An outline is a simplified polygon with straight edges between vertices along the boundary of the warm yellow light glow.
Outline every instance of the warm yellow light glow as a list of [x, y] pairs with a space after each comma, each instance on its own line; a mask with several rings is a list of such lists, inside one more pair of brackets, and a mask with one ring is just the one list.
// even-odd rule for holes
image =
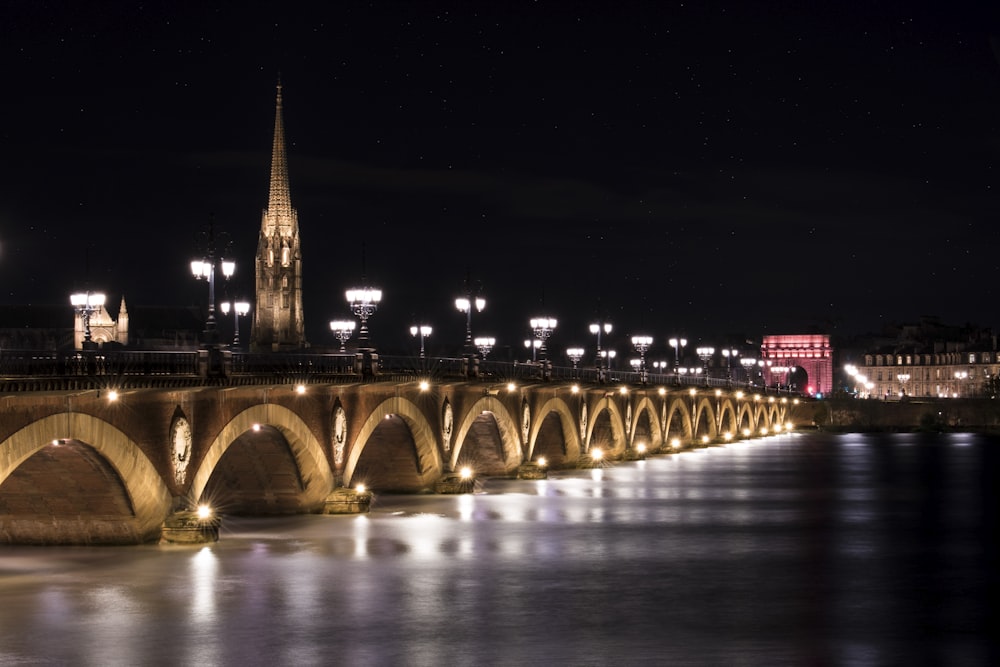
[[702, 443], [703, 443], [707, 444], [709, 441], [710, 440], [708, 435], [703, 435], [701, 439]]
[[645, 443], [639, 443], [636, 448], [639, 453], [645, 453], [647, 448], [646, 447]]
[[421, 391], [426, 391], [428, 390], [430, 385], [428, 381], [424, 380], [419, 383], [419, 387]]
[[622, 386], [621, 388], [620, 386], [619, 393], [622, 395], [626, 395], [628, 392], [628, 388], [624, 386]]
[[787, 422], [785, 425], [785, 429], [786, 431], [790, 431], [793, 430], [793, 425], [791, 422]]
[[737, 391], [736, 396], [737, 399], [742, 399], [744, 395], [742, 391]]
[[473, 472], [471, 468], [467, 466], [464, 467], [459, 470], [462, 479], [465, 480], [471, 479], [473, 476]]
[[666, 390], [663, 386], [658, 389], [658, 393], [661, 397], [662, 396], [666, 395]]
[[775, 424], [773, 428], [775, 433], [779, 433], [781, 431], [782, 427], [780, 423], [779, 424]]
[[543, 467], [547, 466], [547, 459], [544, 457], [539, 457], [537, 460], [537, 465]]
[[252, 429], [255, 433], [256, 432], [260, 431], [261, 427], [262, 426], [258, 423], [256, 423], [252, 425]]
[[516, 384], [512, 382], [507, 384], [507, 390], [510, 391], [514, 391], [516, 388]]
[[671, 441], [671, 447], [675, 449], [679, 449], [681, 445], [680, 439], [678, 438], [673, 438]]
[[116, 401], [119, 397], [118, 391], [114, 390], [110, 390], [107, 395], [107, 397], [108, 401], [112, 402]]
[[697, 390], [693, 388], [692, 388], [690, 389], [689, 390], [689, 394], [693, 397], [697, 394]]
[[580, 390], [579, 386], [574, 384], [571, 388], [571, 392], [574, 394], [578, 394]]
[[306, 392], [306, 388], [304, 385], [300, 384], [298, 385], [297, 385], [295, 389], [296, 393], [300, 394], [300, 395], [305, 393]]
[[768, 428], [766, 427], [762, 427], [760, 433], [761, 431], [761, 435], [767, 435], [768, 433]]
[[366, 491], [366, 486], [363, 484], [360, 484], [356, 485], [355, 489], [357, 493], [365, 493]]
[[603, 452], [601, 448], [592, 449], [590, 454], [593, 461], [600, 461], [603, 457]]
[[745, 428], [744, 427], [743, 432], [744, 437], [750, 437], [750, 436], [752, 432], [750, 428]]
[[213, 514], [213, 510], [207, 505], [202, 504], [198, 506], [197, 510], [197, 514], [198, 518], [203, 520], [206, 519], [211, 518]]
[[733, 436], [734, 435], [730, 432], [728, 431], [724, 433], [724, 438], [727, 442], [728, 441], [732, 440]]

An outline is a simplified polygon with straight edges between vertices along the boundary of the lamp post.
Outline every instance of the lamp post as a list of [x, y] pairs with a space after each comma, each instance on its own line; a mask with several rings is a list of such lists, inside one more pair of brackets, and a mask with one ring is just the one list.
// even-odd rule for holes
[[705, 384], [708, 385], [708, 370], [707, 366], [715, 351], [713, 347], [707, 346], [696, 348], [696, 355], [702, 360], [705, 378]]
[[72, 294], [70, 300], [75, 312], [81, 316], [83, 325], [83, 333], [84, 335], [81, 348], [85, 350], [97, 347], [92, 341], [91, 334], [90, 319], [92, 315], [103, 307], [106, 298], [103, 293], [93, 293], [88, 290], [87, 292]]
[[410, 332], [412, 336], [419, 336], [420, 342], [420, 348], [419, 357], [421, 360], [425, 359], [425, 347], [424, 338], [432, 334], [432, 327], [428, 325], [414, 325], [410, 327]]
[[478, 337], [474, 339], [474, 344], [479, 351], [481, 356], [485, 359], [485, 358], [491, 351], [496, 342], [494, 337]]
[[222, 310], [224, 315], [228, 315], [229, 311], [233, 309], [234, 317], [234, 331], [233, 348], [238, 347], [240, 343], [239, 338], [239, 318], [248, 314], [251, 304], [242, 301], [231, 303], [227, 301], [220, 304]]
[[[214, 241], [210, 232], [207, 258], [193, 260], [190, 264], [192, 273], [196, 279], [205, 279], [208, 284], [209, 293], [208, 304], [208, 313], [204, 335], [204, 342], [209, 345], [217, 344], [217, 333], [215, 319], [215, 275], [216, 263]], [[220, 263], [224, 277], [228, 280], [235, 272], [235, 262], [223, 258]]]
[[358, 337], [359, 349], [367, 348], [370, 343], [367, 322], [368, 318], [375, 312], [382, 297], [381, 289], [366, 287], [348, 289], [345, 293], [346, 299], [351, 310], [361, 321], [361, 325]]
[[612, 324], [608, 322], [598, 322], [589, 325], [589, 330], [592, 334], [596, 334], [597, 339], [596, 358], [596, 362], [599, 372], [601, 369], [601, 361], [602, 357], [601, 344], [601, 333], [609, 334], [612, 330]]
[[477, 312], [481, 312], [484, 310], [486, 303], [485, 299], [481, 297], [472, 298], [470, 294], [465, 297], [455, 298], [455, 305], [458, 310], [466, 314], [466, 329], [465, 346], [467, 354], [472, 354], [474, 349], [471, 331], [471, 314], [474, 307]]
[[738, 350], [731, 348], [727, 349], [725, 348], [720, 351], [727, 363], [727, 380], [730, 386], [732, 385], [732, 362], [738, 355]]
[[604, 350], [600, 353], [600, 357], [606, 360], [606, 368], [609, 372], [613, 364], [612, 363], [616, 356], [616, 351], [613, 349], [607, 349], [609, 350]]
[[684, 338], [677, 338], [676, 337], [668, 339], [668, 344], [674, 348], [675, 355], [674, 364], [674, 374], [677, 381], [679, 384], [679, 366], [681, 350], [685, 347], [688, 341]]
[[585, 350], [582, 348], [576, 347], [566, 349], [567, 356], [571, 361], [574, 372], [576, 371], [579, 362], [585, 354]]
[[335, 320], [330, 322], [330, 327], [333, 332], [335, 337], [340, 343], [340, 352], [345, 352], [345, 343], [350, 337], [355, 328], [356, 324], [355, 320]]
[[549, 317], [537, 317], [531, 319], [529, 323], [535, 337], [540, 341], [539, 350], [539, 355], [542, 361], [546, 361], [546, 340], [550, 337], [557, 325], [557, 319]]
[[639, 370], [641, 383], [646, 384], [645, 354], [654, 340], [651, 336], [643, 335], [636, 335], [631, 338], [631, 342], [640, 356], [639, 361]]
[[537, 359], [537, 350], [541, 347], [542, 343], [540, 340], [525, 339], [524, 344], [525, 348], [531, 349], [531, 359], [534, 363]]
[[666, 374], [668, 367], [668, 362], [662, 360], [658, 361], [654, 361], [652, 364], [656, 372], [660, 374]]
[[752, 379], [751, 370], [757, 365], [757, 361], [755, 359], [747, 357], [742, 357], [740, 360], [741, 365], [743, 365], [746, 374], [747, 384], [748, 388], [752, 386]]
[[967, 371], [956, 371], [954, 375], [956, 379], [956, 383], [958, 390], [956, 393], [956, 397], [962, 395], [962, 385], [969, 375]]
[[897, 378], [900, 384], [900, 396], [905, 398], [906, 394], [905, 387], [911, 376], [907, 373], [899, 374], [898, 373]]

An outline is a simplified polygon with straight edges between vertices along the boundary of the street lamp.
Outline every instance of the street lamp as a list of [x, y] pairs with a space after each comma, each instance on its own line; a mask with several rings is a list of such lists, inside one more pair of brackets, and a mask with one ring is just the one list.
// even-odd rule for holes
[[[209, 294], [208, 307], [208, 316], [206, 322], [206, 328], [204, 332], [205, 343], [214, 345], [217, 341], [217, 333], [215, 325], [215, 277], [216, 259], [214, 255], [214, 241], [210, 232], [209, 240], [208, 257], [203, 259], [193, 260], [190, 264], [192, 273], [196, 279], [205, 279], [208, 283]], [[235, 272], [235, 262], [223, 258], [220, 263], [224, 277], [228, 280]]]
[[557, 319], [549, 317], [537, 317], [531, 319], [529, 323], [534, 335], [540, 342], [539, 351], [542, 361], [546, 361], [546, 341], [551, 335], [557, 325]]
[[646, 381], [645, 354], [654, 339], [650, 336], [644, 335], [635, 335], [630, 340], [640, 356], [638, 368], [640, 373], [640, 381], [644, 384]]
[[674, 350], [674, 376], [680, 383], [680, 379], [678, 370], [681, 364], [681, 351], [687, 343], [687, 338], [672, 338], [667, 341]]
[[742, 357], [740, 360], [741, 366], [742, 364], [744, 368], [746, 373], [747, 383], [747, 387], [752, 386], [752, 380], [751, 369], [757, 365], [757, 361], [755, 359], [747, 357]]
[[381, 289], [366, 287], [348, 289], [345, 293], [346, 299], [351, 310], [361, 321], [361, 326], [358, 337], [359, 349], [366, 347], [369, 343], [369, 331], [367, 325], [367, 320], [376, 310], [382, 296]]
[[478, 337], [474, 339], [474, 344], [484, 359], [490, 352], [495, 344], [495, 337]]
[[727, 366], [727, 379], [730, 384], [732, 383], [732, 362], [738, 355], [738, 350], [734, 349], [722, 349], [721, 354], [726, 358]]
[[968, 378], [968, 371], [955, 371], [954, 375], [956, 379], [959, 391], [954, 394], [957, 396], [962, 394], [962, 385], [964, 380]]
[[535, 362], [537, 357], [537, 351], [542, 345], [542, 340], [536, 340], [526, 339], [524, 342], [524, 347], [530, 349], [532, 354], [532, 362]]
[[612, 330], [612, 324], [607, 322], [601, 323], [593, 323], [589, 325], [589, 331], [597, 336], [597, 341], [596, 358], [598, 369], [600, 371], [602, 355], [601, 346], [601, 333], [609, 334]]
[[105, 294], [101, 293], [93, 293], [88, 290], [88, 292], [72, 294], [70, 300], [75, 312], [81, 316], [83, 322], [84, 336], [81, 347], [83, 349], [93, 349], [96, 345], [92, 342], [91, 335], [90, 319], [92, 314], [100, 310], [105, 303]]
[[708, 362], [713, 356], [715, 351], [713, 347], [708, 346], [704, 347], [700, 347], [696, 348], [696, 355], [702, 360], [705, 377], [705, 383], [708, 384], [708, 367], [707, 369]]
[[603, 359], [606, 359], [606, 368], [610, 371], [612, 366], [612, 362], [616, 356], [616, 351], [613, 349], [606, 350], [602, 350], [599, 356]]
[[668, 362], [663, 360], [659, 361], [654, 361], [652, 365], [656, 371], [660, 374], [666, 374], [668, 367]]
[[428, 325], [415, 325], [410, 327], [410, 332], [412, 336], [419, 336], [420, 340], [420, 348], [419, 359], [425, 359], [425, 351], [424, 338], [432, 334], [432, 327]]
[[579, 362], [583, 356], [585, 352], [583, 348], [573, 347], [575, 348], [568, 348], [566, 351], [567, 356], [568, 356], [572, 363], [573, 370], [575, 371]]
[[473, 349], [473, 342], [471, 334], [471, 314], [474, 307], [477, 312], [481, 312], [484, 310], [486, 303], [485, 299], [481, 297], [472, 298], [466, 297], [455, 298], [455, 305], [458, 310], [466, 314], [466, 332], [465, 345], [467, 352], [471, 354]]
[[335, 337], [340, 341], [340, 352], [345, 352], [345, 343], [350, 337], [355, 328], [356, 324], [355, 320], [335, 320], [330, 322], [330, 327], [333, 332]]
[[227, 301], [220, 304], [222, 310], [224, 315], [227, 315], [232, 308], [234, 315], [234, 331], [233, 348], [238, 347], [240, 343], [239, 338], [239, 318], [248, 314], [251, 304], [242, 301], [231, 303]]
[[897, 378], [900, 384], [900, 397], [906, 396], [905, 388], [906, 384], [910, 378], [910, 376], [907, 372], [902, 374], [898, 374]]

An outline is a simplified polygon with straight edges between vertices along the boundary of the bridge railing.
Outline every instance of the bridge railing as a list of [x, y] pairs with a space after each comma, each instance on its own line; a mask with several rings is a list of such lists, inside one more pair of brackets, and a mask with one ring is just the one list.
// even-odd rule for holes
[[[204, 350], [153, 351], [151, 350], [26, 351], [0, 350], [0, 390], [32, 390], [57, 388], [68, 381], [77, 387], [82, 382], [133, 384], [138, 386], [176, 382], [186, 384], [210, 381], [214, 384], [224, 383], [313, 382], [404, 382], [423, 378], [477, 381], [485, 383], [558, 381], [591, 384], [655, 385], [738, 389], [742, 386], [722, 377], [564, 366], [539, 361], [509, 362], [462, 357], [419, 357], [355, 353], [263, 353], [222, 350], [222, 362], [217, 373], [206, 373]], [[772, 393], [794, 393], [755, 385], [745, 390]]]

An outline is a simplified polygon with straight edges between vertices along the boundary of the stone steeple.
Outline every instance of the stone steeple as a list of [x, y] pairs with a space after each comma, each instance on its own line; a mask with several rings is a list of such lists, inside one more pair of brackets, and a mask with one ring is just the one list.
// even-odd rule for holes
[[251, 348], [256, 351], [277, 351], [308, 347], [305, 336], [302, 300], [302, 263], [297, 212], [291, 205], [282, 110], [282, 84], [278, 81], [268, 207], [263, 213], [256, 258], [256, 299], [251, 336]]

